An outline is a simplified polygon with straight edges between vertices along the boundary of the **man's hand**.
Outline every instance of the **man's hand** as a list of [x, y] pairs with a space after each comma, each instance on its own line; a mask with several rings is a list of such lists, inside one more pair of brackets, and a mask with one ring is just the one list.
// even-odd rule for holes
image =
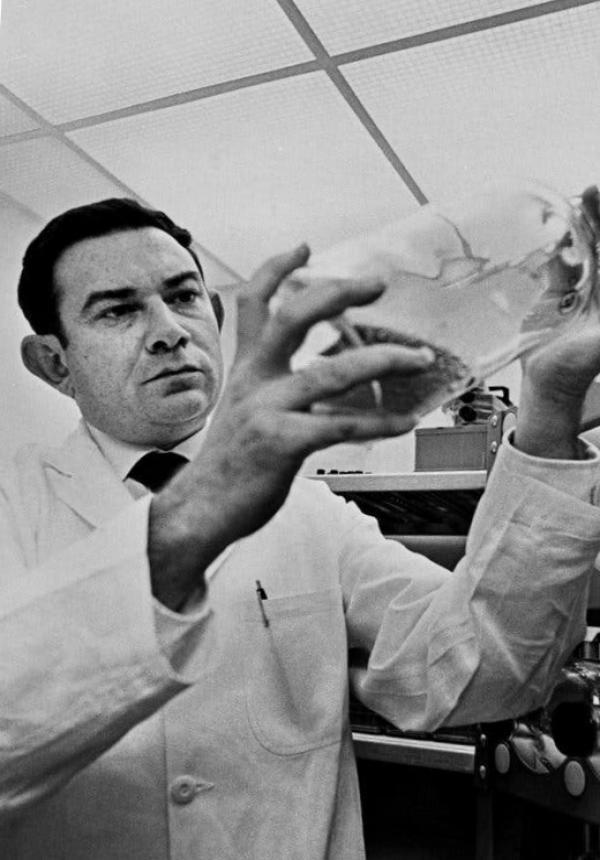
[[[524, 358], [518, 421], [514, 441], [517, 448], [535, 456], [563, 459], [578, 459], [580, 455], [578, 440], [584, 401], [590, 384], [600, 372], [600, 307], [598, 297], [594, 291], [591, 298], [591, 306], [586, 320], [543, 348]], [[582, 193], [581, 206], [592, 232], [600, 237], [600, 199], [597, 187], [590, 187]]]
[[577, 330], [558, 339], [525, 360], [517, 426], [514, 439], [515, 446], [526, 453], [546, 458], [575, 459], [580, 458], [580, 447], [578, 442], [584, 401], [589, 385], [600, 372], [600, 319], [594, 310], [595, 318]]
[[271, 313], [269, 303], [281, 282], [296, 268], [305, 264], [310, 253], [304, 245], [292, 252], [271, 259], [260, 268], [239, 298], [237, 353], [228, 381], [213, 417], [201, 453], [152, 501], [149, 544], [151, 567], [173, 583], [172, 593], [158, 598], [172, 607], [178, 605], [199, 579], [201, 572], [227, 545], [263, 526], [283, 504], [293, 479], [307, 454], [342, 441], [357, 441], [399, 435], [413, 429], [418, 419], [412, 414], [377, 412], [336, 415], [310, 412], [312, 405], [350, 390], [354, 385], [392, 373], [404, 377], [408, 385], [432, 363], [431, 351], [386, 344], [352, 349], [292, 372], [289, 361], [313, 324], [339, 315], [348, 306], [370, 303], [381, 294], [383, 286], [371, 283], [329, 281], [318, 288], [308, 288], [289, 296]]

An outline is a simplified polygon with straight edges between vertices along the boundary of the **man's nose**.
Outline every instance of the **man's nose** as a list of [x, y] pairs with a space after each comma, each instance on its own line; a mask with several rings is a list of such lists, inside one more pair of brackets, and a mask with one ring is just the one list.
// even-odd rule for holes
[[161, 301], [148, 308], [148, 321], [146, 335], [146, 349], [151, 353], [169, 352], [188, 343], [190, 338], [188, 331], [182, 326], [176, 315], [167, 304]]

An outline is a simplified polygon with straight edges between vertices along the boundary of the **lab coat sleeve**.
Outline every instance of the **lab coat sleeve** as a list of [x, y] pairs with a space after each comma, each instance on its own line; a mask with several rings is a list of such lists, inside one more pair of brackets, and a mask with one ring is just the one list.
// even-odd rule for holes
[[364, 703], [404, 729], [431, 730], [441, 725], [459, 725], [498, 720], [528, 712], [547, 701], [559, 669], [585, 633], [586, 602], [594, 560], [600, 548], [600, 510], [596, 507], [599, 467], [598, 453], [589, 447], [587, 461], [548, 461], [526, 456], [507, 443], [502, 447], [471, 527], [466, 555], [451, 574], [397, 544], [386, 548], [356, 522], [347, 529], [341, 566], [350, 645], [369, 657], [367, 665], [353, 673], [355, 692]]
[[35, 569], [26, 568], [8, 518], [4, 524], [2, 559], [5, 566], [0, 591], [0, 820], [4, 820], [69, 779], [132, 728], [189, 685], [202, 638], [206, 636], [210, 611], [201, 605], [189, 617], [179, 618], [156, 604], [152, 597], [146, 552], [149, 498], [134, 503], [113, 520]]

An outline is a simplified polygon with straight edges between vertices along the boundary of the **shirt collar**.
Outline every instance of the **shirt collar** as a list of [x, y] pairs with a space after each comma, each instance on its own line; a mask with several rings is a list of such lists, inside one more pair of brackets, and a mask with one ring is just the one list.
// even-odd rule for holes
[[[151, 451], [160, 450], [156, 447], [146, 447], [124, 442], [113, 437], [87, 423], [87, 429], [105, 457], [116, 473], [120, 480], [124, 481], [132, 467], [145, 454]], [[206, 426], [187, 438], [170, 450], [180, 454], [191, 460], [198, 454], [206, 431]]]

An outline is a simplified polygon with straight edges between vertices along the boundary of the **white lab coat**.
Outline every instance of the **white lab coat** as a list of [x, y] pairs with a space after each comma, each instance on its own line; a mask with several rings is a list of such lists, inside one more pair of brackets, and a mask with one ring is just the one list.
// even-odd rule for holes
[[[148, 591], [145, 550], [145, 500], [133, 504], [89, 437], [81, 428], [58, 453], [29, 453], [5, 487], [6, 591], [16, 600], [27, 578], [26, 567], [54, 558], [33, 574], [16, 616], [8, 609], [0, 620], [0, 654], [11, 654], [1, 665], [0, 724], [5, 735], [0, 754], [0, 799], [4, 793], [3, 772], [15, 770], [8, 792], [18, 802], [56, 785], [56, 777], [87, 765], [61, 789], [22, 813], [0, 831], [0, 856], [16, 860], [226, 860], [285, 857], [294, 860], [359, 860], [364, 857], [356, 776], [347, 713], [349, 647], [370, 655], [368, 668], [355, 678], [355, 689], [364, 701], [407, 729], [499, 719], [538, 706], [548, 694], [556, 668], [582, 636], [589, 569], [600, 546], [600, 511], [595, 507], [599, 460], [553, 464], [528, 458], [504, 445], [469, 542], [469, 558], [451, 574], [379, 535], [376, 524], [314, 482], [299, 480], [285, 505], [262, 531], [232, 546], [211, 568], [209, 601], [212, 614], [186, 620], [153, 607]], [[176, 692], [180, 693], [91, 764], [87, 763], [123, 731]], [[256, 578], [266, 592], [266, 627], [256, 593]], [[152, 667], [151, 677], [136, 686], [140, 665]], [[60, 556], [73, 540], [80, 544]], [[185, 689], [191, 673], [197, 682]]]
[[[105, 461], [82, 428], [61, 449], [40, 455], [33, 447], [21, 451], [14, 465], [1, 468], [0, 498], [0, 819], [77, 771], [163, 703], [187, 686], [185, 651], [191, 633], [151, 600], [146, 549], [148, 498], [133, 505], [129, 494], [107, 469]], [[193, 632], [196, 641], [202, 638], [208, 613], [203, 611]]]

